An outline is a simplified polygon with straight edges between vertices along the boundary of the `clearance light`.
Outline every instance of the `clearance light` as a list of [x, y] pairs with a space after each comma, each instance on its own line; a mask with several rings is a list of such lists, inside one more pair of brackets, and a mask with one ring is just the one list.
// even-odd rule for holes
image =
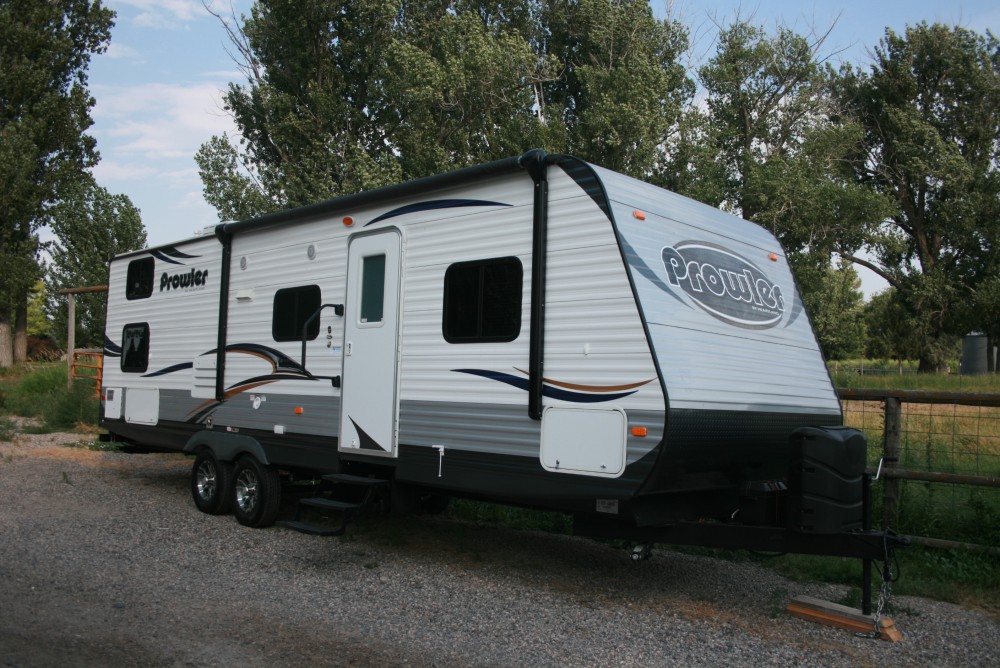
[[352, 216], [345, 216], [342, 220], [343, 225], [348, 227], [353, 226], [354, 222], [355, 222]]
[[304, 408], [300, 406], [301, 407], [295, 407], [293, 412], [297, 415], [302, 415], [304, 412]]
[[770, 253], [768, 256], [769, 260], [773, 262], [777, 262], [778, 258], [778, 255], [774, 253]]
[[635, 426], [631, 428], [631, 432], [632, 436], [640, 438], [646, 437], [648, 433], [648, 428], [641, 426]]
[[633, 213], [633, 217], [641, 221], [647, 220], [646, 219], [646, 214], [643, 212], [639, 210], [634, 210]]

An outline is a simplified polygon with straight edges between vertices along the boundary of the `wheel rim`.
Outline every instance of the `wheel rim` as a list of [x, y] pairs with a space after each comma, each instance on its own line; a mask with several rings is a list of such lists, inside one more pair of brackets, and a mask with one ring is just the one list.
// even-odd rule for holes
[[244, 469], [239, 474], [236, 481], [235, 490], [235, 494], [236, 502], [241, 511], [248, 513], [252, 512], [257, 502], [258, 494], [258, 480], [254, 472], [248, 469]]
[[215, 497], [217, 486], [217, 473], [216, 468], [213, 462], [206, 460], [201, 463], [197, 470], [196, 479], [197, 492], [200, 498], [207, 501]]

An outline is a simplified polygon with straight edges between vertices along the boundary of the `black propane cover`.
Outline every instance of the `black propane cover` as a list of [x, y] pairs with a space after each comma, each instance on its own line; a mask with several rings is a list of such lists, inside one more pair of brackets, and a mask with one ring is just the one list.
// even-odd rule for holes
[[795, 430], [790, 437], [790, 463], [788, 481], [788, 527], [793, 530], [808, 533], [832, 534], [862, 529], [863, 515], [863, 476], [867, 461], [867, 439], [861, 431], [847, 427], [828, 426], [824, 427], [805, 427]]

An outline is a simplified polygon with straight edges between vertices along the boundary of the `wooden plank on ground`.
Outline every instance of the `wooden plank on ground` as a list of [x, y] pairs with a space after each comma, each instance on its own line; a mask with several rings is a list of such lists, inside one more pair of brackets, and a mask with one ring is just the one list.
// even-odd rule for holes
[[[807, 596], [796, 596], [788, 605], [786, 609], [789, 613], [798, 618], [859, 633], [867, 633], [874, 630], [874, 615], [865, 615], [859, 610], [842, 605]], [[891, 618], [883, 617], [879, 620], [880, 638], [892, 642], [902, 641], [902, 634], [896, 626]]]

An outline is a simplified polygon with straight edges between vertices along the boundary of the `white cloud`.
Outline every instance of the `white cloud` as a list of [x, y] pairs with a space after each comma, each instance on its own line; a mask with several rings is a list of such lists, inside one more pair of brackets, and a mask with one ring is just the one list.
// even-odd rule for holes
[[97, 87], [93, 90], [97, 103], [93, 112], [94, 119], [100, 124], [102, 141], [113, 143], [114, 152], [119, 156], [140, 157], [153, 161], [166, 159], [191, 158], [200, 146], [212, 136], [226, 132], [233, 134], [234, 126], [230, 117], [222, 110], [221, 87], [215, 83], [202, 83], [190, 85], [152, 83], [133, 87]]
[[135, 49], [126, 45], [113, 41], [109, 45], [105, 55], [108, 58], [113, 60], [120, 59], [133, 59], [139, 57], [141, 54]]
[[[136, 27], [159, 29], [176, 29], [194, 21], [211, 18], [215, 20], [206, 9], [201, 0], [115, 0], [111, 6], [118, 11], [120, 17], [126, 13], [118, 8], [122, 6], [130, 8], [131, 20]], [[239, 13], [238, 6], [242, 3], [225, 0], [209, 0], [207, 4], [210, 11], [224, 17], [233, 12]]]
[[139, 181], [151, 178], [158, 173], [157, 168], [149, 164], [130, 162], [126, 163], [110, 160], [102, 156], [102, 159], [94, 169], [95, 178], [100, 183], [105, 183], [113, 181]]
[[178, 24], [195, 20], [204, 17], [207, 13], [199, 0], [118, 0], [113, 4], [126, 6], [139, 10], [132, 20], [138, 27], [159, 28], [177, 27]]

